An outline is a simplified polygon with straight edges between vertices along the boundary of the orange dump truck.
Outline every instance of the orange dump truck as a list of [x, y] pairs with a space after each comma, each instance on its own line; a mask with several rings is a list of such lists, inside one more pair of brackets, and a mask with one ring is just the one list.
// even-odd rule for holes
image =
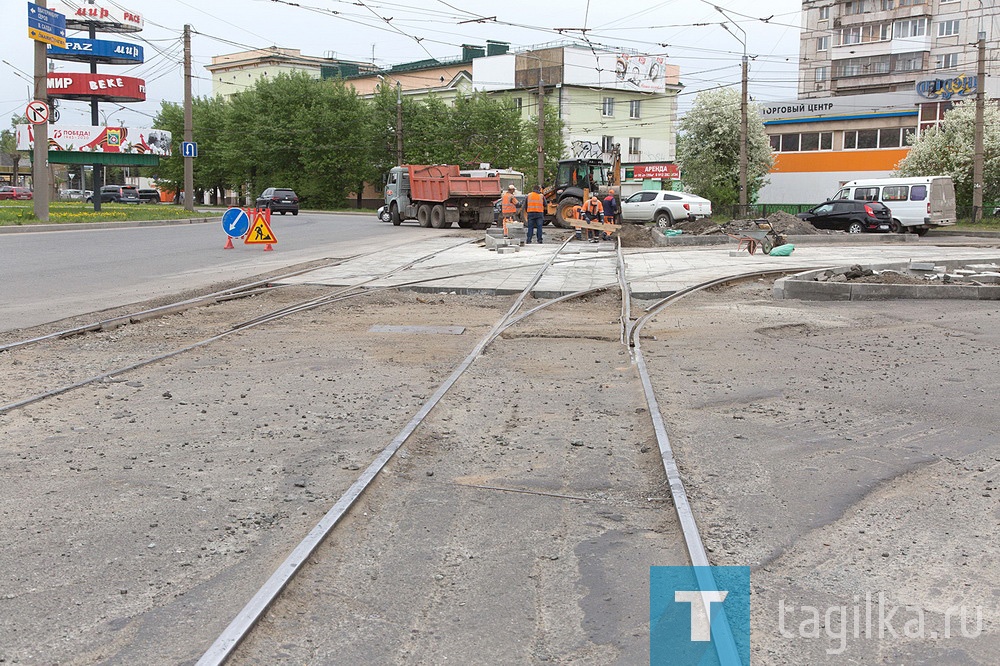
[[399, 225], [403, 220], [416, 219], [422, 227], [448, 228], [455, 224], [462, 228], [485, 229], [493, 224], [493, 204], [501, 195], [501, 182], [499, 176], [464, 176], [457, 165], [405, 165], [392, 168], [388, 175], [384, 192], [385, 204], [394, 225]]

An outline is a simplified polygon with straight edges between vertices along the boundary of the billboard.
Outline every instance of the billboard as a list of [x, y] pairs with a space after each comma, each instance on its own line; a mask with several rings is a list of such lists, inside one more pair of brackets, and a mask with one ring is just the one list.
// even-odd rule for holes
[[678, 85], [676, 66], [668, 65], [666, 56], [631, 54], [618, 52], [573, 48], [564, 48], [564, 76], [563, 83], [571, 85], [594, 86], [637, 92], [665, 93], [668, 85]]
[[47, 76], [47, 90], [50, 98], [65, 99], [81, 99], [89, 101], [95, 98], [102, 101], [119, 102], [146, 101], [145, 83], [143, 79], [120, 75], [71, 72], [52, 72]]
[[93, 26], [99, 32], [137, 32], [143, 30], [143, 20], [140, 14], [121, 8], [116, 3], [107, 5], [83, 3], [78, 0], [69, 1], [65, 0], [58, 0], [49, 8], [65, 15], [66, 28], [86, 30]]
[[[91, 126], [87, 127], [71, 127], [54, 125], [49, 127], [49, 150], [75, 152], [142, 154], [162, 156], [170, 156], [172, 136], [171, 132], [159, 129]], [[33, 126], [23, 124], [16, 127], [17, 150], [31, 151], [34, 147]]]
[[48, 57], [52, 59], [122, 65], [144, 63], [144, 50], [141, 45], [115, 41], [80, 38], [67, 38], [65, 48], [49, 46], [47, 50]]

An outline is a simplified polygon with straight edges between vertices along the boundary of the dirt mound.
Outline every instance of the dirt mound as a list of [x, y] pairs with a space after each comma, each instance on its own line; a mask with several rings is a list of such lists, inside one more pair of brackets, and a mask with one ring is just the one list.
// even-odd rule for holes
[[719, 224], [709, 219], [702, 218], [695, 220], [684, 220], [675, 223], [671, 228], [681, 230], [685, 234], [702, 235], [722, 232]]
[[[778, 211], [765, 218], [776, 232], [784, 236], [793, 235], [810, 235], [824, 233], [817, 229], [811, 224], [783, 211]], [[736, 234], [742, 230], [754, 230], [758, 228], [753, 220], [732, 220], [724, 225], [722, 230], [726, 233]]]
[[652, 239], [652, 229], [643, 225], [627, 224], [623, 224], [616, 233], [620, 239], [622, 247], [654, 247], [655, 245]]

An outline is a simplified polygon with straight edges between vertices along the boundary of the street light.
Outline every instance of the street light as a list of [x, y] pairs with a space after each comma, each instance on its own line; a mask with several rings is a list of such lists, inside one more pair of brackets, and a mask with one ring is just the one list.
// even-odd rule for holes
[[748, 89], [748, 61], [746, 40], [747, 36], [745, 31], [719, 6], [706, 2], [713, 7], [738, 29], [744, 34], [742, 40], [724, 23], [719, 23], [725, 30], [741, 43], [743, 50], [741, 66], [741, 90], [739, 154], [739, 212], [741, 216], [746, 215], [748, 202], [747, 193], [747, 177], [748, 165], [747, 144], [748, 126], [747, 111]]

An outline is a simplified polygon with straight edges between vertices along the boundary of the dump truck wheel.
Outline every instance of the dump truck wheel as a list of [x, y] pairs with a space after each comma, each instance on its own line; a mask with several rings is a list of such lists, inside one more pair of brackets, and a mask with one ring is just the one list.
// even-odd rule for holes
[[425, 228], [431, 226], [431, 206], [427, 204], [422, 204], [418, 207], [417, 214], [417, 220], [420, 226]]
[[572, 228], [571, 220], [574, 219], [572, 214], [574, 207], [582, 205], [582, 201], [575, 197], [565, 197], [558, 205], [554, 222], [556, 226], [563, 228]]
[[432, 228], [439, 229], [446, 228], [451, 225], [446, 222], [446, 213], [445, 208], [442, 204], [437, 204], [430, 210], [430, 220]]
[[397, 205], [393, 204], [390, 211], [390, 215], [391, 221], [394, 226], [400, 226], [402, 221]]

